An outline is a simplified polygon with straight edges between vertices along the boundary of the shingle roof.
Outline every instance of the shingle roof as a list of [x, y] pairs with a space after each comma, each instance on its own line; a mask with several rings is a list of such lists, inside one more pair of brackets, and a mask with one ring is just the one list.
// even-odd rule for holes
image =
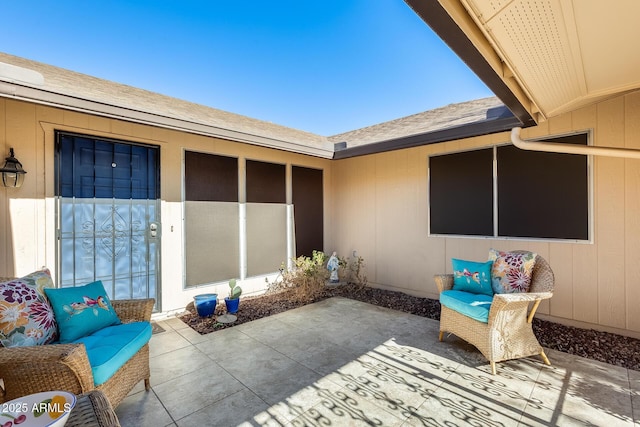
[[352, 147], [414, 135], [426, 133], [487, 120], [487, 112], [491, 109], [503, 106], [502, 102], [495, 96], [461, 103], [452, 104], [423, 112], [340, 134], [328, 137], [329, 141], [335, 143], [346, 142], [347, 147]]
[[[329, 158], [334, 157], [334, 143], [346, 142], [347, 148], [369, 145], [376, 151], [385, 151], [383, 141], [394, 140], [463, 126], [489, 120], [487, 111], [504, 106], [498, 98], [493, 97], [449, 105], [409, 116], [333, 136], [327, 137], [189, 102], [130, 86], [98, 78], [38, 62], [0, 52], [0, 96], [31, 101], [100, 115], [149, 124], [268, 147]], [[415, 143], [419, 145], [421, 140], [419, 136]]]
[[[163, 125], [163, 118], [173, 119], [170, 123], [179, 123], [187, 132], [191, 127], [194, 132], [216, 134], [216, 129], [232, 131], [219, 136], [262, 145], [269, 145], [268, 140], [279, 148], [303, 152], [305, 147], [315, 148], [330, 157], [333, 151], [333, 146], [325, 137], [237, 114], [189, 102], [130, 86], [98, 78], [0, 52], [0, 62], [14, 67], [0, 69], [0, 82], [4, 81], [27, 88], [36, 89], [44, 98], [46, 93], [64, 95], [60, 101], [71, 106], [83, 105], [96, 111], [92, 112], [106, 114], [109, 106], [118, 107], [117, 114], [125, 116], [134, 112], [143, 113], [148, 122]], [[26, 70], [34, 71], [41, 74], [43, 81], [39, 84], [28, 77], [35, 75]], [[12, 95], [5, 90], [0, 85], [0, 95]], [[91, 105], [85, 103], [76, 105], [78, 100], [90, 101]], [[20, 80], [21, 76], [25, 76], [25, 81]]]

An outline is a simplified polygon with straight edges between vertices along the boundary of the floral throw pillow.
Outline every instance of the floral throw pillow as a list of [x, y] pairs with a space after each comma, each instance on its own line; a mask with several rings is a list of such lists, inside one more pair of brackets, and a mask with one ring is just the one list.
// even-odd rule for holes
[[491, 279], [493, 291], [497, 294], [510, 293], [528, 292], [530, 285], [535, 261], [537, 254], [532, 252], [517, 253], [511, 252], [505, 252], [491, 249], [489, 253], [489, 260], [493, 262], [491, 273]]
[[50, 271], [46, 268], [18, 279], [0, 283], [0, 346], [7, 347], [39, 345], [49, 343], [56, 338], [57, 326], [53, 310], [44, 293], [44, 289], [53, 287]]

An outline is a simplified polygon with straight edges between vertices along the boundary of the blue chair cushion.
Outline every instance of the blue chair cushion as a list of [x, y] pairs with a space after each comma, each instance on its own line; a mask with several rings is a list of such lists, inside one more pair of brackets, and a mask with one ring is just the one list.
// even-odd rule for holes
[[75, 340], [74, 343], [84, 343], [92, 370], [94, 379], [94, 384], [97, 386], [107, 381], [112, 376], [139, 350], [148, 343], [152, 335], [152, 327], [150, 322], [144, 321], [110, 326], [99, 330], [90, 335]]
[[450, 290], [445, 290], [440, 295], [440, 303], [447, 307], [473, 319], [484, 323], [488, 323], [489, 312], [493, 297], [485, 294], [476, 294], [464, 291]]

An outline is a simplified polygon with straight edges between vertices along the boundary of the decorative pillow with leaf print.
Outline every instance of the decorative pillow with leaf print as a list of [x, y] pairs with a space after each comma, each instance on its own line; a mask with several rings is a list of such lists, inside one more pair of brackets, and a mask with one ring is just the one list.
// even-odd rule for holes
[[531, 280], [537, 254], [532, 252], [517, 253], [515, 252], [507, 252], [491, 249], [489, 253], [489, 260], [493, 262], [491, 273], [491, 280], [494, 294], [528, 292], [531, 282]]
[[54, 287], [49, 269], [44, 268], [21, 278], [15, 279], [0, 283], [0, 345], [4, 347], [29, 346], [46, 344], [55, 340], [57, 333], [57, 326], [53, 310], [45, 294], [44, 289]]

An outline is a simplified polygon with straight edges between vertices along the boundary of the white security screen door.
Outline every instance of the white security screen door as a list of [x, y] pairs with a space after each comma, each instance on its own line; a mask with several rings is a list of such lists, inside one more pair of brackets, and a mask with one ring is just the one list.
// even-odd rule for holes
[[79, 286], [97, 280], [102, 281], [110, 298], [121, 299], [156, 298], [156, 311], [159, 307], [160, 245], [159, 153], [158, 146], [141, 145], [69, 133], [56, 132], [56, 183], [58, 238], [57, 252], [58, 266], [57, 282], [63, 287]]

